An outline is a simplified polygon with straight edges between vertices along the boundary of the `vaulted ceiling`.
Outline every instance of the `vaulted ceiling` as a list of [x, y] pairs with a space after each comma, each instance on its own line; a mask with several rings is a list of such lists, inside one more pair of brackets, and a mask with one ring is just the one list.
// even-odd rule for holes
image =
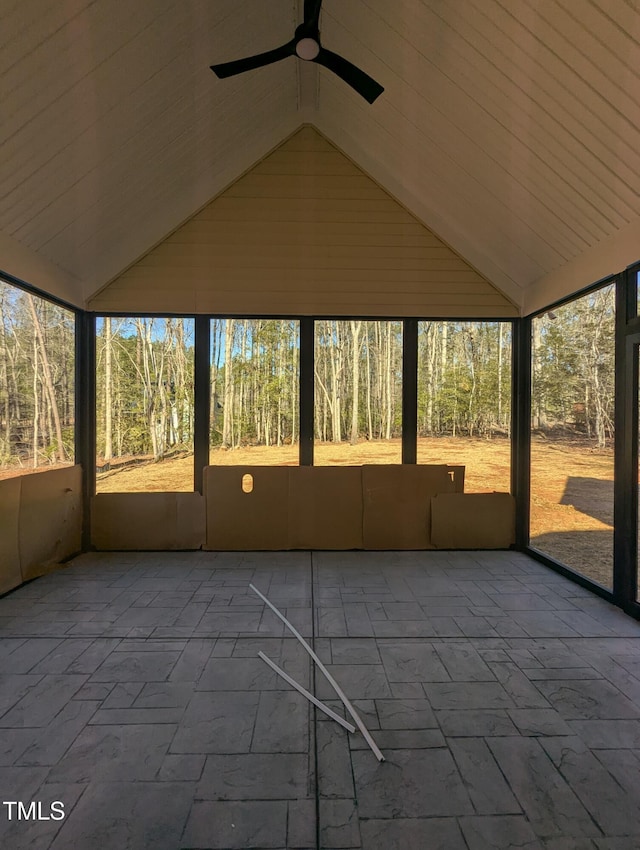
[[294, 58], [232, 78], [218, 81], [208, 65], [267, 50], [290, 39], [303, 14], [299, 0], [2, 0], [0, 39], [0, 269], [80, 304], [149, 250], [304, 123], [312, 124], [526, 312], [640, 260], [640, 6], [625, 0], [324, 0], [320, 22], [323, 45], [356, 63], [386, 87], [372, 106], [324, 68]]

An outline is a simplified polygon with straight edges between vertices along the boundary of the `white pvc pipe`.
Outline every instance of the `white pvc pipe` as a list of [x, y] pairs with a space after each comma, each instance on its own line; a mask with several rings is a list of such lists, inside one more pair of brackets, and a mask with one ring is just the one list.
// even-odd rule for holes
[[288, 620], [284, 616], [251, 582], [249, 586], [271, 609], [282, 621], [295, 636], [304, 647], [332, 686], [342, 701], [345, 707], [362, 733], [370, 747], [379, 761], [384, 761], [384, 757], [361, 719], [352, 705], [338, 684], [314, 651], [302, 636]]
[[327, 715], [337, 722], [351, 733], [355, 733], [355, 727], [337, 714], [331, 709], [319, 700], [291, 677], [261, 651], [257, 654], [264, 661], [280, 676], [297, 690]]

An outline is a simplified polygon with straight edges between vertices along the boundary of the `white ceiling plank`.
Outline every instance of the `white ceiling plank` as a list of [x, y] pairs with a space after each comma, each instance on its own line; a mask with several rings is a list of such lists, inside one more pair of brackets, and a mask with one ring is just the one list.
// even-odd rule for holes
[[[530, 286], [534, 297], [575, 283], [575, 275], [590, 273], [580, 257], [593, 257], [597, 269], [632, 254], [632, 234], [640, 216], [640, 9], [634, 0], [548, 0], [534, 5], [523, 0], [403, 0], [324, 0], [320, 22], [323, 44], [363, 68], [386, 88], [372, 107], [326, 69], [293, 58], [227, 80], [217, 80], [208, 66], [270, 49], [290, 39], [303, 14], [303, 0], [69, 0], [4, 0], [0, 33], [0, 231], [69, 281], [85, 280], [88, 296], [202, 206], [300, 123], [312, 122], [415, 215], [518, 304]], [[276, 158], [263, 175], [278, 175]]]

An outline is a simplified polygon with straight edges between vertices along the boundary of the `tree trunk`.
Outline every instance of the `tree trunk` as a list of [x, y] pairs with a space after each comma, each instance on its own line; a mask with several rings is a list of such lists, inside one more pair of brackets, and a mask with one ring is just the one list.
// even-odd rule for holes
[[105, 337], [105, 434], [104, 459], [107, 464], [112, 460], [112, 321], [110, 317], [105, 317], [104, 321]]
[[354, 446], [357, 442], [359, 434], [359, 389], [360, 365], [359, 361], [360, 343], [360, 335], [362, 326], [362, 322], [352, 321], [350, 323], [352, 335], [352, 405], [351, 431], [350, 442]]
[[42, 328], [38, 317], [32, 295], [28, 293], [27, 297], [34, 326], [36, 338], [40, 347], [40, 351], [42, 362], [43, 377], [54, 421], [58, 452], [57, 453], [60, 460], [64, 461], [66, 457], [63, 442], [62, 432], [58, 408], [51, 373], [47, 352], [42, 332]]
[[34, 363], [33, 374], [34, 417], [33, 418], [33, 462], [32, 464], [34, 469], [38, 467], [39, 437], [39, 403], [38, 370], [38, 346], [36, 337], [34, 337], [33, 342]]
[[225, 369], [223, 413], [223, 425], [222, 446], [230, 449], [233, 445], [233, 402], [234, 398], [233, 385], [232, 363], [233, 349], [234, 323], [233, 319], [226, 320], [225, 345], [225, 353], [224, 357]]

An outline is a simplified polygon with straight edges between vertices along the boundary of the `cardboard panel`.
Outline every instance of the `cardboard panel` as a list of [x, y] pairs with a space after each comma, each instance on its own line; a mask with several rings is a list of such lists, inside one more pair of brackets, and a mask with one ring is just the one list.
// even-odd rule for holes
[[515, 500], [510, 494], [497, 492], [477, 494], [439, 494], [431, 499], [431, 535], [434, 546], [438, 548], [463, 549], [506, 549], [515, 542]]
[[205, 538], [205, 519], [204, 498], [198, 493], [155, 493], [99, 494], [92, 499], [92, 521], [91, 530], [92, 544], [99, 550], [177, 550], [201, 548]]
[[19, 547], [22, 577], [25, 581], [48, 572], [53, 566], [81, 549], [82, 516], [82, 480], [80, 465], [30, 474], [21, 478], [19, 532]]
[[201, 549], [206, 541], [206, 521], [205, 498], [199, 493], [176, 493], [176, 549]]
[[455, 471], [445, 465], [364, 465], [362, 469], [363, 491], [363, 544], [365, 549], [420, 549], [433, 548], [430, 536], [431, 497], [439, 493], [452, 493], [456, 486], [460, 486], [460, 476], [456, 477]]
[[19, 540], [19, 524], [21, 487], [22, 477], [9, 478], [11, 479], [0, 480], [0, 594], [5, 593], [22, 583], [22, 575], [20, 565]]
[[338, 550], [361, 549], [363, 545], [362, 526], [362, 466], [348, 467], [289, 467], [290, 484], [289, 495], [289, 544], [292, 549], [334, 549]]
[[[289, 467], [238, 466], [209, 466], [204, 468], [204, 482], [206, 502], [206, 550], [283, 550], [289, 548], [288, 517], [289, 495]], [[245, 492], [242, 485], [244, 475], [251, 476], [253, 487], [252, 492]]]
[[464, 489], [465, 473], [466, 467], [458, 465], [448, 465], [447, 467], [449, 475], [453, 483], [453, 492], [458, 493], [463, 493]]

